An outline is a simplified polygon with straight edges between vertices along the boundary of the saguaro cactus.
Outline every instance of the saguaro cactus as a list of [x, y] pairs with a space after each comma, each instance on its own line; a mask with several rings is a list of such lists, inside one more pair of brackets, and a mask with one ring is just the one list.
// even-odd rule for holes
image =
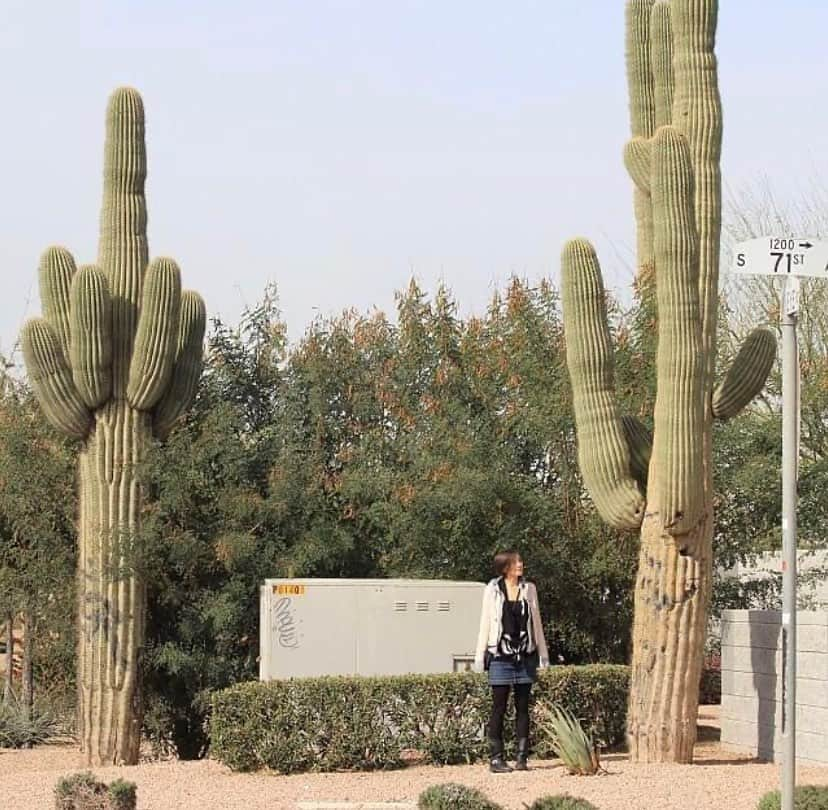
[[64, 248], [48, 248], [41, 260], [39, 278], [44, 317], [28, 321], [21, 334], [24, 358], [35, 393], [47, 417], [56, 427], [82, 442], [79, 458], [78, 662], [79, 736], [88, 764], [137, 763], [142, 715], [139, 668], [145, 621], [145, 586], [138, 567], [137, 533], [143, 496], [138, 467], [154, 434], [162, 439], [193, 398], [200, 373], [206, 308], [196, 292], [182, 291], [178, 266], [168, 258], [148, 262], [145, 195], [146, 159], [143, 104], [136, 90], [125, 88], [114, 92], [107, 110], [103, 192], [98, 264], [77, 268], [71, 255]]
[[775, 358], [774, 334], [760, 328], [750, 335], [713, 396], [721, 212], [720, 152], [722, 119], [714, 51], [717, 0], [628, 0], [626, 49], [632, 136], [623, 158], [633, 182], [638, 241], [639, 279], [648, 283], [654, 278], [658, 319], [657, 388], [652, 437], [644, 424], [619, 413], [613, 397], [612, 359], [600, 267], [590, 243], [580, 239], [566, 244], [562, 258], [562, 293], [568, 364], [572, 384], [581, 471], [586, 485], [603, 519], [619, 530], [641, 526], [641, 543], [636, 587], [631, 694], [628, 715], [628, 740], [632, 757], [639, 761], [691, 761], [696, 735], [698, 690], [710, 596], [713, 516], [711, 453], [712, 419], [733, 417], [761, 390]]

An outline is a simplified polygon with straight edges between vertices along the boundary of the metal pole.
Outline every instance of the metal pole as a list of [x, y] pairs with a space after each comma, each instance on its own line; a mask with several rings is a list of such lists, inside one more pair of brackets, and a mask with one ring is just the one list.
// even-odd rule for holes
[[782, 738], [783, 748], [781, 810], [794, 810], [794, 798], [796, 755], [796, 634], [797, 512], [798, 435], [799, 395], [798, 354], [796, 329], [798, 306], [799, 278], [786, 277], [783, 288], [782, 327], [782, 392], [783, 426], [782, 477], [783, 586], [782, 632], [783, 650], [783, 707]]

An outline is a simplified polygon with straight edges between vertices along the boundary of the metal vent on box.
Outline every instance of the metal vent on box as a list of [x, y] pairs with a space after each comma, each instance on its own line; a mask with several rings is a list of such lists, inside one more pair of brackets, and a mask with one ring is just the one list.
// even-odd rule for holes
[[428, 601], [416, 601], [416, 610], [419, 612], [424, 612], [429, 610], [429, 605]]
[[407, 612], [407, 603], [404, 601], [395, 601], [394, 606], [394, 612]]
[[450, 601], [439, 601], [437, 604], [437, 610], [440, 612], [448, 612], [450, 609]]

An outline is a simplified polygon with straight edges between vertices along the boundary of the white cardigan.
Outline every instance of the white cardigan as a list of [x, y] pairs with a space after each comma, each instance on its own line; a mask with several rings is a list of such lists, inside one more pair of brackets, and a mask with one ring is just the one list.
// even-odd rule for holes
[[[485, 589], [483, 596], [479, 631], [475, 654], [474, 669], [481, 673], [484, 668], [484, 657], [487, 650], [494, 656], [497, 652], [502, 632], [502, 612], [505, 599], [499, 584], [501, 577], [490, 580]], [[519, 586], [521, 597], [528, 601], [530, 610], [527, 625], [529, 637], [529, 653], [537, 650], [541, 666], [549, 666], [549, 657], [538, 604], [537, 592], [534, 584], [521, 579]]]

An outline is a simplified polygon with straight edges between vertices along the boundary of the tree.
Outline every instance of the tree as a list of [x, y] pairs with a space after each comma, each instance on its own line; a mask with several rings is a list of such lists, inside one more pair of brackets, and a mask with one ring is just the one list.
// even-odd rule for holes
[[[74, 605], [74, 531], [72, 526], [74, 513], [71, 447], [47, 425], [28, 388], [9, 374], [4, 374], [0, 383], [0, 529], [3, 539], [0, 549], [0, 577], [3, 608], [2, 615], [7, 617], [7, 642], [11, 651], [15, 616], [21, 616], [23, 633], [21, 701], [24, 716], [30, 717], [34, 705], [36, 644], [42, 628], [65, 630], [66, 605]], [[7, 703], [11, 686], [10, 654], [7, 659]]]

